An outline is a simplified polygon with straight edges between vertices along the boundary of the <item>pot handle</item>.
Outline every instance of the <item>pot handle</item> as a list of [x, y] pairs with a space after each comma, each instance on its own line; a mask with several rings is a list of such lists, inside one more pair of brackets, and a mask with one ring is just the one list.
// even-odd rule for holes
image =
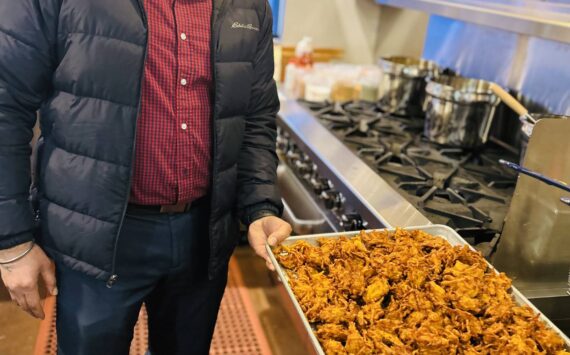
[[[543, 175], [537, 172], [530, 170], [511, 162], [499, 158], [499, 163], [508, 167], [520, 173], [527, 175], [545, 183], [549, 185], [554, 186], [565, 191], [570, 192], [570, 187], [566, 183]], [[565, 200], [561, 201], [565, 203]]]
[[504, 89], [495, 83], [490, 83], [490, 90], [496, 95], [508, 106], [512, 109], [520, 116], [526, 118], [530, 122], [534, 124], [536, 123], [536, 120], [529, 114], [528, 110], [523, 105]]

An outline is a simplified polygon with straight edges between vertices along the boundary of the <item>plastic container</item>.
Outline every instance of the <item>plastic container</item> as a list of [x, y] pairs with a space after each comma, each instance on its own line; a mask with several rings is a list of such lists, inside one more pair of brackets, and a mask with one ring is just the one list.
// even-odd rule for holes
[[314, 73], [306, 76], [304, 82], [305, 86], [304, 91], [304, 99], [308, 101], [315, 102], [322, 102], [331, 100], [331, 96], [333, 83], [332, 80], [323, 73]]
[[286, 66], [285, 71], [284, 89], [287, 95], [292, 98], [300, 98], [304, 97], [305, 84], [304, 79], [313, 66], [313, 52], [312, 39], [309, 37], [305, 37], [296, 45], [295, 55]]

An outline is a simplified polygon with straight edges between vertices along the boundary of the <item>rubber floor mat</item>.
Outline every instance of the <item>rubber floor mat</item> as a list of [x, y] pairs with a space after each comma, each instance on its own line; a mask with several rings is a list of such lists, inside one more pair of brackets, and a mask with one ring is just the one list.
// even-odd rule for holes
[[[236, 260], [232, 259], [229, 266], [228, 284], [222, 301], [215, 330], [210, 355], [270, 355], [271, 351], [268, 342], [253, 306], [251, 299], [245, 286]], [[57, 339], [55, 326], [56, 318], [56, 305], [54, 297], [50, 297], [45, 302], [44, 306], [46, 318], [41, 322], [35, 348], [34, 355], [57, 355]], [[138, 321], [134, 331], [134, 336], [131, 346], [130, 355], [144, 355], [148, 347], [148, 337], [147, 316], [144, 306], [140, 313]]]

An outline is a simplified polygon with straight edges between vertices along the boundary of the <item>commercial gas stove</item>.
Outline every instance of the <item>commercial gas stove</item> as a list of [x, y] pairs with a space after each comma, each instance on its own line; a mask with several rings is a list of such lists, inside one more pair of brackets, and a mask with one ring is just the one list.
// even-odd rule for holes
[[[323, 145], [322, 149], [335, 151], [339, 142], [353, 154], [351, 158], [361, 161], [389, 187], [375, 193], [394, 197], [396, 193], [409, 204], [408, 208], [400, 208], [400, 213], [419, 213], [433, 224], [445, 224], [455, 229], [486, 256], [490, 255], [502, 229], [516, 182], [516, 175], [501, 166], [498, 162], [499, 158], [517, 161], [516, 155], [496, 144], [491, 143], [479, 151], [467, 150], [438, 146], [427, 141], [422, 135], [424, 122], [423, 118], [394, 116], [382, 112], [374, 103], [358, 102], [339, 104], [301, 101], [293, 104], [302, 106], [303, 110], [336, 138]], [[325, 152], [315, 151], [316, 135], [298, 145], [308, 144], [305, 149], [317, 157]], [[305, 162], [303, 174], [312, 174], [313, 178], [320, 165]], [[340, 165], [349, 163], [337, 159], [351, 159], [347, 154], [347, 158], [333, 157], [324, 165]], [[350, 184], [350, 179], [344, 176], [336, 176], [341, 184]], [[350, 206], [351, 216], [362, 212], [362, 208]], [[396, 226], [403, 224], [383, 220], [381, 224]], [[371, 180], [367, 188], [379, 190]], [[332, 174], [339, 174], [333, 167]], [[307, 169], [313, 164], [313, 171]], [[311, 125], [314, 134], [316, 127]], [[343, 195], [339, 200], [346, 200]]]
[[[515, 188], [517, 177], [513, 172], [504, 169], [498, 162], [499, 158], [518, 162], [518, 155], [497, 141], [492, 141], [481, 150], [471, 151], [439, 146], [426, 141], [423, 135], [423, 118], [399, 117], [382, 113], [373, 103], [354, 103], [338, 104], [301, 102], [282, 97], [278, 125], [278, 150], [283, 163], [287, 165], [310, 196], [331, 229], [335, 231], [433, 224], [446, 224], [457, 230], [461, 236], [490, 259], [499, 253], [494, 253]], [[535, 297], [530, 292], [526, 296], [549, 318], [568, 334], [570, 325], [568, 296]], [[303, 201], [287, 200], [290, 206], [303, 205]]]

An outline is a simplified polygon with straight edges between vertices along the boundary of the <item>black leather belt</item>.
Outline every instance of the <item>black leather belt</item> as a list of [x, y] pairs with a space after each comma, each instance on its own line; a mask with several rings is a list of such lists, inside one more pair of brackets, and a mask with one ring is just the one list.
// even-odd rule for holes
[[177, 214], [189, 212], [193, 208], [203, 204], [208, 201], [208, 197], [202, 197], [198, 199], [190, 202], [181, 202], [177, 204], [171, 205], [150, 205], [128, 204], [127, 211], [132, 212], [154, 213], [157, 214]]

